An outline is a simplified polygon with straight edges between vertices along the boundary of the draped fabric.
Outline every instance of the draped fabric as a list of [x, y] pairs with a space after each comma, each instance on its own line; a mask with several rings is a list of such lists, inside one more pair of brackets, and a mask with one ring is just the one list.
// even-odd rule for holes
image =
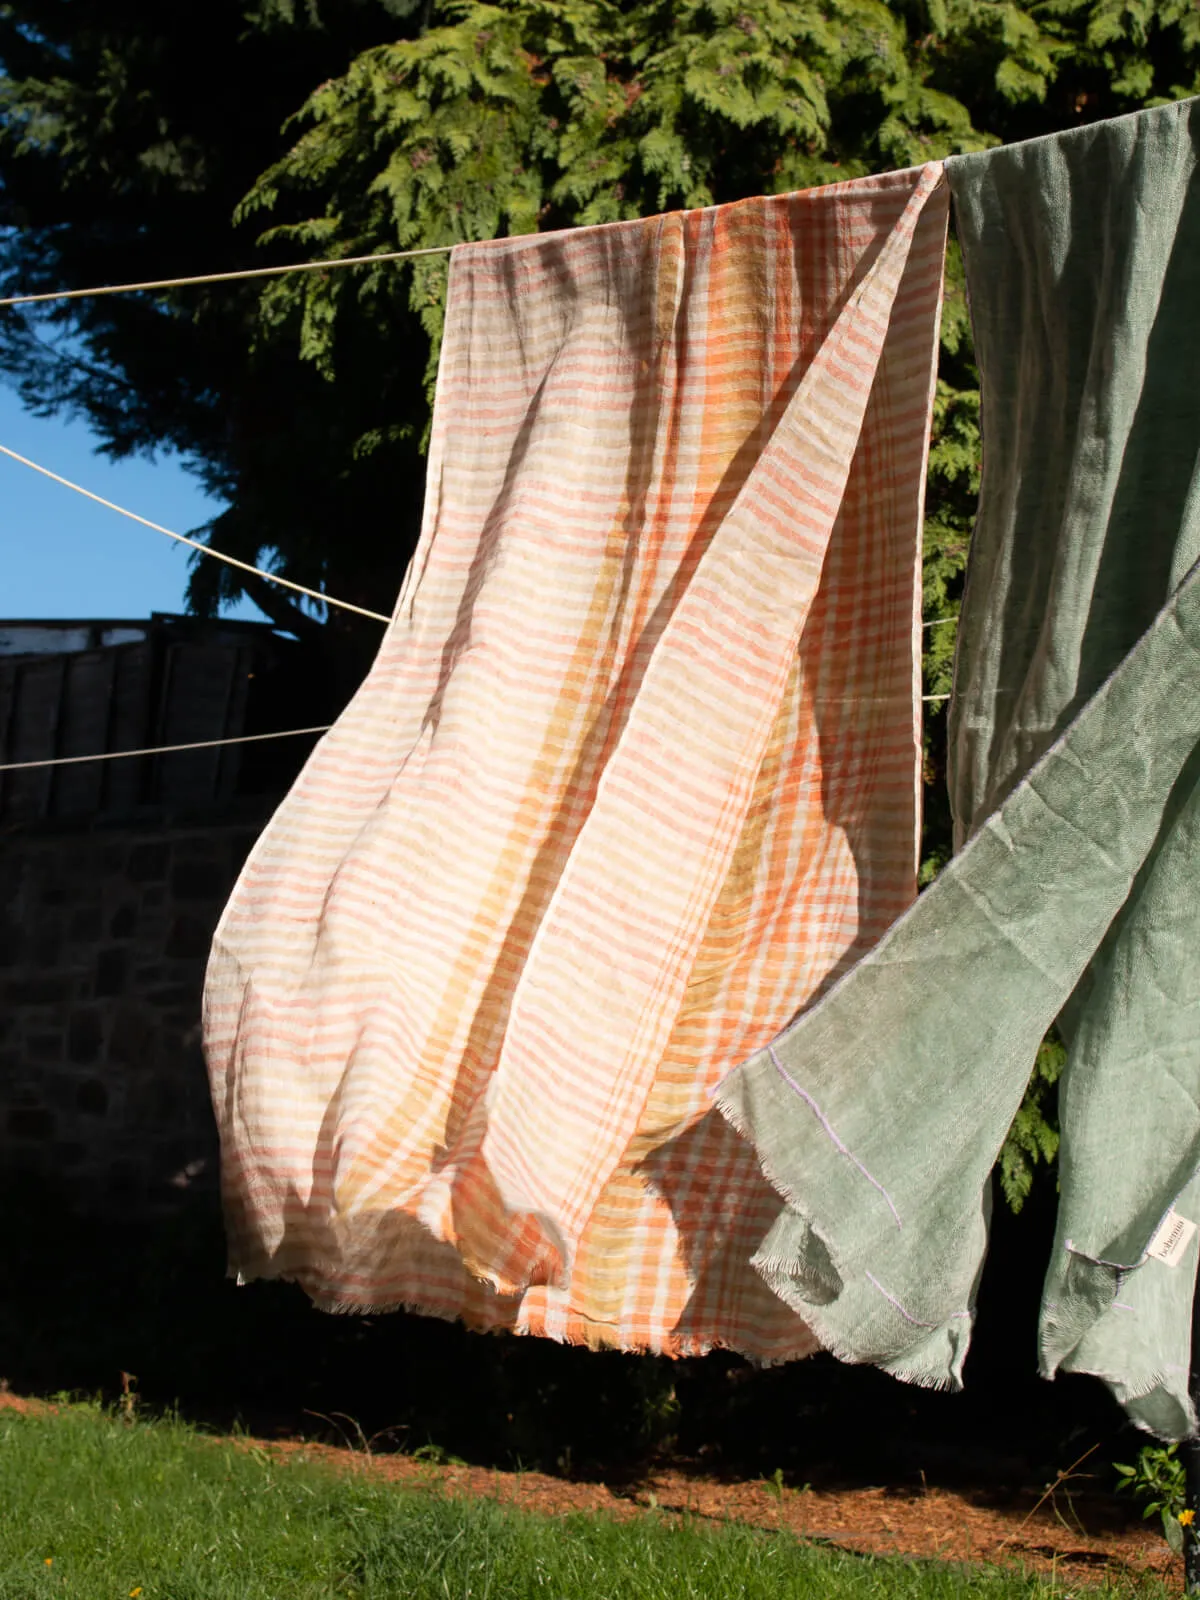
[[1139, 1424], [1173, 1438], [1196, 1425], [1187, 1385], [1200, 1189], [1200, 627], [1200, 104], [1193, 100], [948, 162], [981, 376], [985, 468], [960, 627], [950, 728], [950, 788], [961, 852], [878, 946], [826, 996], [722, 1085], [720, 1107], [751, 1141], [787, 1205], [755, 1257], [764, 1279], [838, 1353], [931, 1386], [959, 1384], [986, 1242], [990, 1172], [1025, 1087], [1040, 1039], [1056, 1017], [1070, 1048], [1061, 1087], [1060, 1208], [1041, 1315], [1041, 1371], [1074, 1370], [1102, 1376]]
[[781, 1208], [750, 1150], [711, 1108], [714, 1087], [877, 939], [915, 894], [919, 767], [919, 539], [948, 201], [940, 164], [827, 188], [596, 228], [461, 247], [453, 253], [421, 541], [373, 669], [257, 843], [216, 933], [204, 1002], [206, 1050], [220, 1133], [232, 1269], [244, 1277], [290, 1275], [326, 1308], [405, 1307], [572, 1341], [683, 1354], [721, 1345], [778, 1360], [813, 1348], [806, 1320], [768, 1290], [748, 1263]]

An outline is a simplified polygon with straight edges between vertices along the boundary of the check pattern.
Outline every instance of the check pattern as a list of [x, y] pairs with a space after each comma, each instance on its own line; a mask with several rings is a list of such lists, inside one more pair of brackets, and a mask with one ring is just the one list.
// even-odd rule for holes
[[256, 845], [216, 933], [205, 999], [205, 1044], [220, 1135], [232, 1267], [245, 1277], [289, 1275], [330, 1309], [400, 1307], [593, 1345], [689, 1354], [724, 1345], [768, 1361], [807, 1353], [813, 1337], [748, 1264], [781, 1207], [748, 1148], [710, 1106], [715, 1086], [874, 942], [913, 898], [919, 818], [919, 549], [947, 211], [940, 163], [902, 173], [610, 226], [461, 247], [453, 255], [421, 541], [375, 665]]

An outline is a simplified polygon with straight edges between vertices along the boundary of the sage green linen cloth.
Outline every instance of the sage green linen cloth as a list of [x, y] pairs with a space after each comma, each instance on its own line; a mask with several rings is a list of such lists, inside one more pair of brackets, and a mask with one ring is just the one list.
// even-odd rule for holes
[[951, 792], [961, 850], [909, 913], [815, 1006], [723, 1082], [716, 1103], [751, 1143], [787, 1205], [754, 1257], [761, 1275], [835, 1353], [925, 1385], [959, 1387], [986, 1245], [992, 1168], [1045, 1031], [1057, 1016], [1070, 1046], [1061, 1091], [1061, 1200], [1041, 1319], [1041, 1371], [1090, 1371], [1104, 1378], [1138, 1423], [1168, 1438], [1195, 1428], [1187, 1381], [1197, 1242], [1183, 1226], [1173, 1253], [1160, 1245], [1178, 1217], [1200, 1222], [1200, 491], [1200, 103], [1194, 100], [947, 163], [965, 261], [983, 392], [984, 480], [963, 610], [951, 722]]

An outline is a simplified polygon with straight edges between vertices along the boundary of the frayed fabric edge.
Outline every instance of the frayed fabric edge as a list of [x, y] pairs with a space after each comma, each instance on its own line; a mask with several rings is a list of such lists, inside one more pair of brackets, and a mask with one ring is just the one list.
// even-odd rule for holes
[[[808, 1325], [822, 1347], [847, 1365], [875, 1365], [901, 1381], [917, 1387], [945, 1392], [962, 1392], [962, 1379], [952, 1371], [940, 1373], [904, 1365], [906, 1350], [899, 1350], [894, 1357], [863, 1352], [830, 1326], [819, 1305], [806, 1300], [797, 1290], [798, 1275], [786, 1261], [755, 1255], [751, 1263], [768, 1288]], [[729, 1090], [732, 1074], [712, 1097], [714, 1106], [750, 1147], [765, 1178], [795, 1216], [807, 1223], [820, 1239], [836, 1272], [842, 1277], [836, 1254], [830, 1245], [830, 1233], [805, 1205], [791, 1183], [781, 1177], [770, 1158], [766, 1156], [752, 1135], [749, 1124]], [[926, 1336], [939, 1332], [950, 1332], [947, 1320], [922, 1326]], [[969, 1318], [973, 1327], [973, 1312], [954, 1314]]]
[[[1038, 1371], [1043, 1380], [1053, 1382], [1060, 1373], [1090, 1377], [1104, 1383], [1138, 1429], [1154, 1437], [1175, 1442], [1196, 1437], [1198, 1429], [1196, 1409], [1189, 1393], [1186, 1373], [1181, 1384], [1177, 1373], [1174, 1377], [1164, 1369], [1135, 1380], [1093, 1365], [1073, 1364], [1072, 1358], [1106, 1313], [1095, 1314], [1068, 1348], [1052, 1353], [1048, 1347], [1061, 1317], [1061, 1305], [1054, 1306], [1055, 1324], [1048, 1327], [1044, 1320], [1038, 1339]], [[1186, 1424], [1183, 1428], [1160, 1429], [1136, 1413], [1137, 1404], [1160, 1391], [1167, 1403], [1177, 1409]], [[1111, 1277], [1114, 1299], [1119, 1294], [1122, 1279], [1134, 1269], [1071, 1250], [1076, 1255]]]
[[[894, 1358], [866, 1353], [856, 1348], [830, 1327], [821, 1313], [820, 1307], [812, 1305], [794, 1292], [795, 1281], [784, 1264], [755, 1260], [753, 1264], [769, 1288], [792, 1310], [803, 1318], [822, 1348], [846, 1365], [874, 1365], [902, 1382], [928, 1390], [951, 1393], [962, 1392], [962, 1380], [951, 1372], [939, 1374], [926, 1369], [904, 1366], [902, 1352]], [[946, 1324], [930, 1324], [930, 1333], [942, 1332]], [[785, 1292], [791, 1286], [793, 1293]]]
[[[1071, 1359], [1107, 1312], [1094, 1313], [1070, 1345], [1054, 1354], [1049, 1350], [1052, 1334], [1063, 1326], [1062, 1302], [1056, 1302], [1052, 1308], [1043, 1303], [1038, 1342], [1038, 1371], [1043, 1380], [1053, 1381], [1060, 1372], [1095, 1378], [1106, 1385], [1138, 1429], [1160, 1439], [1178, 1442], [1200, 1436], [1200, 1418], [1190, 1392], [1190, 1376], [1184, 1371], [1182, 1384], [1165, 1369], [1135, 1381], [1096, 1367], [1071, 1364]], [[1131, 1274], [1143, 1270], [1150, 1259], [1150, 1246], [1163, 1223], [1181, 1200], [1189, 1185], [1181, 1185], [1147, 1236], [1147, 1242], [1135, 1261], [1127, 1263], [1089, 1254], [1068, 1237], [1062, 1247], [1071, 1256], [1097, 1270], [1111, 1285], [1113, 1303], [1121, 1292], [1123, 1283]], [[1135, 1413], [1134, 1406], [1160, 1390], [1188, 1423], [1184, 1430], [1161, 1431]]]
[[[1195, 1439], [1200, 1431], [1200, 1422], [1185, 1383], [1181, 1390], [1168, 1373], [1157, 1373], [1133, 1382], [1096, 1367], [1069, 1367], [1063, 1360], [1050, 1375], [1043, 1371], [1040, 1375], [1051, 1381], [1061, 1372], [1094, 1378], [1104, 1383], [1127, 1414], [1129, 1420], [1141, 1431], [1153, 1437], [1176, 1443]], [[1183, 1430], [1162, 1431], [1140, 1416], [1134, 1408], [1142, 1401], [1160, 1391], [1171, 1405], [1175, 1406], [1188, 1424]]]
[[811, 1358], [823, 1346], [815, 1336], [806, 1348], [780, 1354], [762, 1355], [729, 1338], [661, 1340], [635, 1340], [621, 1337], [613, 1324], [591, 1323], [598, 1330], [612, 1330], [612, 1337], [589, 1338], [563, 1331], [500, 1321], [490, 1325], [471, 1319], [461, 1311], [410, 1297], [386, 1295], [366, 1300], [318, 1292], [307, 1284], [303, 1273], [284, 1271], [275, 1274], [230, 1266], [225, 1276], [244, 1287], [254, 1282], [286, 1282], [298, 1285], [318, 1311], [333, 1316], [367, 1316], [399, 1313], [423, 1316], [462, 1326], [472, 1333], [530, 1338], [545, 1338], [560, 1345], [676, 1359], [698, 1357], [722, 1350], [739, 1356], [758, 1369], [773, 1369]]

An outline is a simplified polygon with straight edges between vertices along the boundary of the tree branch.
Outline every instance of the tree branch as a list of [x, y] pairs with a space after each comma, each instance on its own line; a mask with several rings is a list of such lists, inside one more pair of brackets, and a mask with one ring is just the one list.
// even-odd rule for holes
[[325, 636], [325, 625], [312, 618], [286, 597], [283, 591], [266, 579], [256, 574], [240, 572], [238, 580], [249, 597], [270, 619], [279, 628], [295, 634], [300, 638], [315, 641]]

